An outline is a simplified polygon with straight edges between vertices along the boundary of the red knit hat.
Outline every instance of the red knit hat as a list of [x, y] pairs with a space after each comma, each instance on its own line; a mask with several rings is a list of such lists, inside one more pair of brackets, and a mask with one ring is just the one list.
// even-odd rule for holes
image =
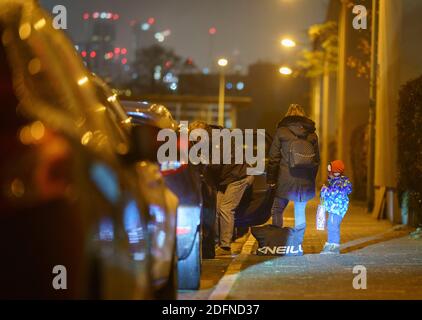
[[339, 160], [335, 160], [330, 163], [331, 167], [331, 172], [336, 173], [340, 173], [340, 174], [344, 173], [345, 167], [343, 161]]

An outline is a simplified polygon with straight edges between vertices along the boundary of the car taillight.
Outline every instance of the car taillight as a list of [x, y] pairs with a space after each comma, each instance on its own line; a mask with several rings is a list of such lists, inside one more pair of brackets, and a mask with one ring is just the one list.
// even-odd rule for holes
[[186, 169], [187, 168], [187, 164], [176, 161], [169, 161], [160, 164], [160, 170], [163, 176], [165, 176], [175, 174], [180, 172]]

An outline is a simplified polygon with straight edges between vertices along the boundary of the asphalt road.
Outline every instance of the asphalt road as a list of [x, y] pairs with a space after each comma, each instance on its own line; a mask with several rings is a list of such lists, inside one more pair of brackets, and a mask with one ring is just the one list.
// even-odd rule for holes
[[[261, 257], [254, 254], [256, 243], [252, 236], [247, 235], [234, 244], [232, 248], [237, 254], [232, 257], [204, 261], [200, 291], [179, 291], [179, 300], [212, 299], [268, 299], [272, 300], [287, 299], [422, 299], [422, 240], [409, 239], [410, 228], [393, 228], [389, 222], [373, 220], [360, 206], [353, 206], [342, 226], [342, 254], [338, 256], [322, 256], [318, 254], [324, 244], [326, 233], [315, 231], [314, 215], [316, 203], [312, 203], [308, 210], [308, 227], [305, 237], [304, 247], [305, 255], [301, 257]], [[285, 225], [293, 224], [293, 211], [291, 205], [286, 212]], [[366, 289], [362, 286], [364, 273], [366, 277]]]

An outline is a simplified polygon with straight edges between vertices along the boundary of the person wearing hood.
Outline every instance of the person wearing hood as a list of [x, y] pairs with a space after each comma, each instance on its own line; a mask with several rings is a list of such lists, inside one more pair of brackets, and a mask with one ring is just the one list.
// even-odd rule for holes
[[315, 123], [307, 117], [302, 107], [296, 104], [291, 104], [287, 113], [278, 125], [274, 139], [270, 149], [267, 173], [267, 182], [271, 188], [276, 189], [275, 199], [271, 211], [273, 225], [283, 227], [283, 213], [289, 202], [294, 201], [295, 228], [303, 230], [306, 226], [306, 218], [305, 213], [307, 202], [315, 196], [315, 181], [320, 162], [318, 141], [318, 137], [316, 133]]

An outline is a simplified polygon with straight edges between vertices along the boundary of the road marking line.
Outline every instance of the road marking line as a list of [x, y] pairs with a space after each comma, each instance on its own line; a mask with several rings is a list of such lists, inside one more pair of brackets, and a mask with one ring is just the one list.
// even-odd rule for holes
[[228, 267], [225, 273], [218, 283], [216, 287], [211, 294], [208, 299], [211, 300], [222, 300], [226, 299], [237, 278], [243, 264], [247, 258], [252, 252], [256, 241], [252, 234], [250, 234], [247, 240], [242, 247], [241, 253], [236, 257], [233, 260]]

